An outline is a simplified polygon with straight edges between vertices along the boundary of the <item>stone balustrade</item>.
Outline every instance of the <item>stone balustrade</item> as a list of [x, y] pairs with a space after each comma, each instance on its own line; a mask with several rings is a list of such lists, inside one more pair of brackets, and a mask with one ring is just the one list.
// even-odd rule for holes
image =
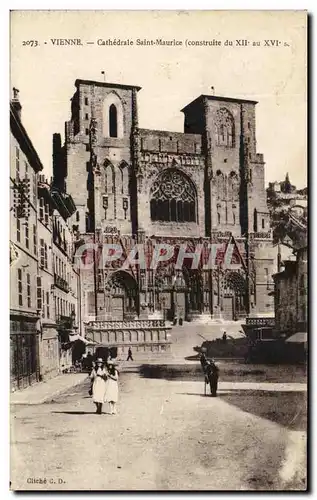
[[124, 321], [106, 320], [89, 321], [87, 325], [89, 328], [93, 328], [93, 330], [116, 329], [128, 329], [151, 328], [166, 327], [164, 319], [142, 319], [138, 320], [128, 320]]
[[169, 333], [172, 327], [167, 326], [163, 319], [145, 319], [143, 320], [119, 321], [89, 321], [85, 326], [85, 335], [86, 339], [103, 346], [116, 346], [121, 352], [125, 352], [130, 347], [139, 352], [169, 352], [171, 344], [171, 337]]
[[250, 318], [246, 318], [246, 325], [249, 326], [259, 326], [257, 327], [266, 326], [272, 326], [272, 328], [275, 324], [275, 318], [271, 317], [248, 317]]

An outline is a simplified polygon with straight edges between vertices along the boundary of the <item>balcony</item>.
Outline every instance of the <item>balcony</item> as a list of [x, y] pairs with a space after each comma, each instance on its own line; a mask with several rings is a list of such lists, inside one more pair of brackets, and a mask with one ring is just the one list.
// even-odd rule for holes
[[66, 293], [69, 293], [70, 289], [70, 288], [66, 280], [62, 278], [55, 273], [54, 274], [54, 285]]
[[247, 317], [246, 320], [246, 324], [247, 326], [266, 327], [274, 327], [275, 325], [275, 318], [273, 317]]
[[73, 328], [74, 318], [71, 316], [59, 315], [57, 316], [56, 317], [56, 323], [58, 328], [66, 330], [70, 330]]

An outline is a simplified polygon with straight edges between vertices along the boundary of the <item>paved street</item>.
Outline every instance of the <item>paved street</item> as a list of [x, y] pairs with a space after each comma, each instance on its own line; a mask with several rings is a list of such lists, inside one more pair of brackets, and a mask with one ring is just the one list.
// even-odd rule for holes
[[[226, 490], [305, 489], [305, 424], [300, 410], [305, 404], [304, 384], [283, 384], [281, 398], [276, 399], [277, 384], [272, 384], [272, 393], [266, 385], [247, 386], [225, 382], [220, 384], [219, 398], [204, 397], [202, 382], [143, 378], [135, 373], [123, 373], [120, 382], [121, 398], [118, 415], [96, 415], [94, 405], [88, 395], [88, 380], [48, 403], [29, 406], [17, 405], [12, 407], [12, 425], [11, 480], [13, 489], [128, 490]], [[274, 414], [288, 411], [285, 403], [291, 395], [297, 402], [291, 402], [292, 413], [274, 421]], [[271, 401], [266, 418], [262, 418], [264, 402]], [[39, 480], [46, 481], [46, 484], [34, 483]]]

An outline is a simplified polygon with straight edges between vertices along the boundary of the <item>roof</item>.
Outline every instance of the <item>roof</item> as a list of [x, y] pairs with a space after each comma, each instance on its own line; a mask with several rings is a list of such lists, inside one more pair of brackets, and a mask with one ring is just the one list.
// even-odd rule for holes
[[27, 157], [31, 167], [37, 172], [43, 170], [43, 166], [39, 157], [28, 134], [21, 121], [20, 117], [15, 108], [13, 104], [10, 101], [10, 125], [11, 131], [14, 136], [18, 142], [22, 150]]
[[183, 112], [188, 108], [194, 104], [196, 104], [205, 99], [211, 100], [228, 102], [241, 103], [257, 104], [259, 102], [258, 101], [236, 98], [221, 96], [206, 95], [202, 94], [183, 108], [183, 109], [180, 110]]
[[129, 90], [136, 89], [137, 91], [141, 90], [141, 87], [134, 85], [127, 85], [115, 83], [103, 82], [94, 81], [90, 80], [76, 79], [75, 84], [76, 87], [78, 88], [80, 84], [87, 85], [93, 85], [106, 88], [119, 88]]
[[287, 338], [285, 342], [294, 343], [307, 343], [307, 332], [298, 332], [296, 333], [288, 338]]

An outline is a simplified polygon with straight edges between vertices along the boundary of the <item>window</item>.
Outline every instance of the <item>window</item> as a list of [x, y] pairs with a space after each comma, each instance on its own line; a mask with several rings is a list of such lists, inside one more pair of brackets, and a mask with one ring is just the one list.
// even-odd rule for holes
[[27, 220], [25, 223], [25, 245], [28, 250], [29, 248], [29, 228]]
[[87, 104], [88, 106], [88, 99], [89, 98], [85, 97], [85, 102], [84, 100], [86, 106]]
[[42, 239], [40, 239], [40, 265], [43, 269], [45, 265], [45, 253], [44, 240]]
[[37, 177], [35, 173], [33, 175], [33, 203], [34, 207], [36, 207], [37, 201]]
[[44, 216], [45, 224], [48, 225], [49, 223], [49, 204], [45, 203], [45, 211]]
[[36, 225], [33, 225], [33, 251], [36, 256], [37, 253], [37, 240]]
[[262, 218], [262, 229], [265, 229], [265, 219]]
[[111, 104], [110, 108], [109, 106], [109, 136], [112, 137], [116, 137], [118, 136], [117, 123], [117, 109], [115, 105], [114, 104]]
[[127, 219], [128, 202], [128, 199], [124, 198], [123, 201], [124, 218], [125, 219]]
[[44, 199], [42, 198], [40, 198], [39, 216], [39, 218], [42, 222], [44, 219], [45, 206]]
[[221, 223], [221, 215], [219, 211], [217, 214], [217, 222], [219, 226]]
[[22, 270], [20, 269], [18, 269], [18, 298], [19, 306], [23, 306], [23, 291], [22, 274]]
[[27, 277], [27, 300], [28, 308], [31, 308], [31, 284], [30, 275], [28, 272]]
[[181, 172], [175, 169], [168, 169], [161, 174], [159, 178], [154, 183], [151, 189], [151, 199], [150, 203], [151, 217], [152, 221], [181, 222], [196, 222], [196, 207], [197, 199], [195, 187], [188, 177]]
[[16, 178], [19, 179], [20, 175], [20, 151], [18, 147], [16, 147]]
[[233, 225], [237, 224], [236, 223], [236, 215], [234, 211], [233, 211], [232, 215], [233, 219]]
[[20, 242], [21, 240], [21, 224], [20, 219], [16, 219], [17, 225], [17, 242]]
[[42, 310], [42, 288], [41, 277], [37, 277], [37, 310]]
[[89, 118], [88, 113], [85, 113], [85, 120], [88, 120]]
[[47, 245], [48, 244], [44, 243], [44, 265], [45, 269], [48, 269], [48, 258], [47, 249]]
[[80, 218], [79, 217], [79, 212], [77, 209], [76, 214], [76, 222], [79, 222]]
[[234, 119], [231, 113], [225, 108], [222, 108], [217, 111], [215, 122], [215, 133], [216, 145], [230, 147], [234, 147]]
[[46, 292], [46, 306], [47, 318], [50, 318], [50, 299], [49, 292]]
[[87, 127], [85, 130], [85, 134], [88, 135], [89, 135], [89, 130]]

